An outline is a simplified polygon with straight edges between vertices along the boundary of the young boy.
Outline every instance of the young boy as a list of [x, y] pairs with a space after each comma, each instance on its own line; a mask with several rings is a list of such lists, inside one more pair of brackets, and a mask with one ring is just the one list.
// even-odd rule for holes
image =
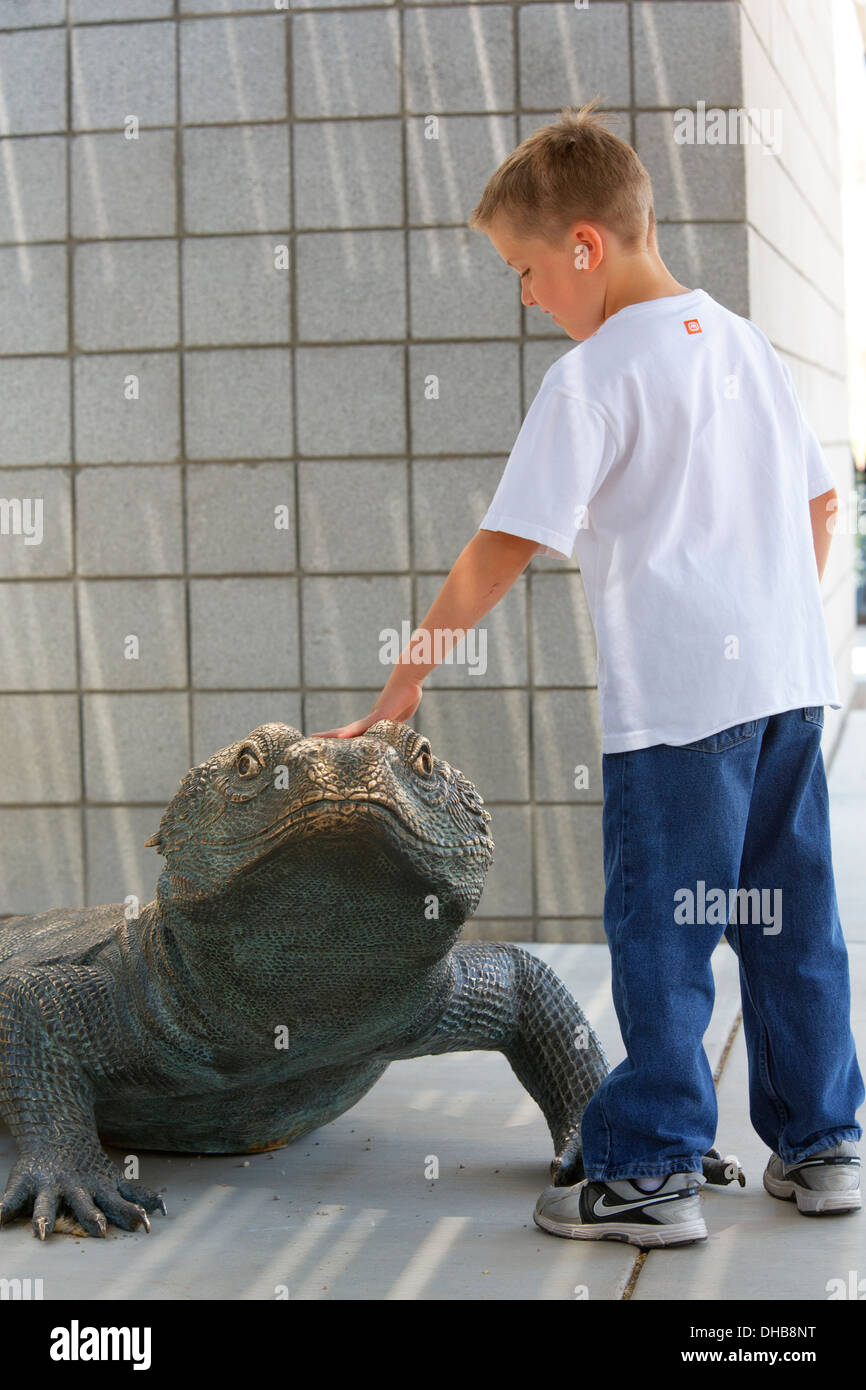
[[[571, 557], [575, 544], [597, 641], [603, 782], [604, 926], [611, 953], [613, 998], [627, 1055], [594, 1093], [582, 1120], [584, 1182], [545, 1189], [535, 1210], [536, 1223], [557, 1235], [651, 1245], [687, 1243], [707, 1238], [700, 1205], [701, 1157], [714, 1143], [718, 1106], [703, 1039], [715, 1001], [711, 956], [723, 932], [738, 956], [753, 1128], [772, 1151], [763, 1186], [807, 1215], [860, 1209], [857, 1110], [865, 1096], [851, 1031], [848, 960], [835, 897], [821, 738], [824, 705], [841, 708], [818, 587], [831, 541], [825, 518], [836, 491], [816, 437], [801, 412], [789, 372], [757, 326], [671, 276], [658, 254], [650, 178], [633, 149], [604, 127], [595, 100], [528, 136], [494, 173], [470, 219], [521, 278], [523, 304], [538, 306], [580, 344], [546, 371], [480, 529], [462, 552], [422, 624], [426, 629], [470, 629], [503, 597], [535, 553]], [[409, 719], [431, 666], [400, 663], [368, 716], [325, 736], [355, 737], [380, 718]]]

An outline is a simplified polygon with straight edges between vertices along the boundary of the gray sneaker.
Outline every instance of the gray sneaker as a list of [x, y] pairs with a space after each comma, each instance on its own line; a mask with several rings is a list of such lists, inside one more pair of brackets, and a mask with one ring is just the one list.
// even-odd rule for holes
[[844, 1141], [811, 1155], [806, 1159], [786, 1165], [777, 1153], [773, 1152], [763, 1176], [763, 1186], [770, 1195], [785, 1200], [796, 1200], [798, 1211], [806, 1215], [812, 1215], [859, 1210], [861, 1206], [860, 1185], [860, 1162], [855, 1141]]
[[643, 1247], [656, 1247], [690, 1243], [707, 1239], [707, 1229], [701, 1212], [700, 1188], [707, 1180], [701, 1172], [670, 1174], [660, 1188], [651, 1193], [643, 1192], [628, 1179], [611, 1181], [585, 1179], [576, 1185], [564, 1187], [548, 1186], [539, 1197], [533, 1216], [536, 1225], [551, 1234], [574, 1239], [615, 1239]]

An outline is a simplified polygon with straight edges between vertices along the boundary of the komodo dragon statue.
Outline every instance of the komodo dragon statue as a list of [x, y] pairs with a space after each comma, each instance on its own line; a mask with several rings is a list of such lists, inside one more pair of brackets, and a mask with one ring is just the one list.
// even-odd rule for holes
[[[429, 741], [406, 724], [383, 720], [353, 739], [307, 737], [290, 725], [268, 722], [185, 774], [148, 843], [165, 857], [155, 898], [131, 917], [122, 903], [14, 917], [0, 925], [0, 1106], [20, 1149], [0, 1205], [0, 1226], [28, 1214], [39, 1238], [75, 1220], [89, 1236], [105, 1236], [109, 1223], [133, 1231], [165, 1203], [156, 1193], [125, 1177], [100, 1146], [196, 1153], [255, 1153], [283, 1146], [338, 1117], [361, 1099], [394, 1060], [461, 1050], [500, 1050], [543, 1112], [553, 1138], [555, 1185], [581, 1180], [580, 1125], [583, 1109], [610, 1067], [595, 1033], [553, 969], [521, 948], [506, 943], [457, 942], [462, 926], [478, 905], [494, 849], [488, 810], [464, 774], [433, 755]], [[730, 1181], [716, 1149], [703, 1162], [708, 1181]]]

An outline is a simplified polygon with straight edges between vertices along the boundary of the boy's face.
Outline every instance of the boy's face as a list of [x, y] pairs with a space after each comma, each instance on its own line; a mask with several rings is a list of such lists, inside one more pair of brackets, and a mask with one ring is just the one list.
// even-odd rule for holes
[[521, 296], [524, 306], [537, 305], [565, 330], [572, 339], [582, 341], [592, 336], [604, 321], [605, 281], [605, 237], [609, 234], [592, 224], [580, 222], [570, 229], [559, 245], [554, 246], [536, 237], [518, 237], [500, 212], [486, 230], [491, 242], [504, 261], [514, 267], [521, 279]]

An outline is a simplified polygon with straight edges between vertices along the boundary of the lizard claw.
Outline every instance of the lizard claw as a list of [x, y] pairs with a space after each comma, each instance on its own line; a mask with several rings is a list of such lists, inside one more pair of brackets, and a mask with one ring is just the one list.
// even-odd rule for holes
[[562, 1148], [551, 1163], [549, 1169], [553, 1186], [574, 1186], [586, 1177], [580, 1144], [579, 1129]]
[[[107, 1237], [111, 1223], [127, 1232], [143, 1227], [148, 1234], [151, 1228], [148, 1213], [160, 1206], [165, 1213], [164, 1200], [141, 1184], [128, 1182], [97, 1145], [50, 1145], [46, 1143], [32, 1146], [20, 1155], [10, 1175], [0, 1203], [0, 1226], [31, 1210], [33, 1235], [43, 1241], [55, 1230], [64, 1233], [72, 1229], [97, 1238]], [[71, 1217], [61, 1204], [70, 1209]]]
[[724, 1185], [737, 1181], [742, 1188], [746, 1185], [746, 1179], [738, 1160], [735, 1155], [729, 1155], [723, 1158], [720, 1152], [716, 1148], [711, 1148], [702, 1156], [702, 1166], [704, 1177], [709, 1184]]

